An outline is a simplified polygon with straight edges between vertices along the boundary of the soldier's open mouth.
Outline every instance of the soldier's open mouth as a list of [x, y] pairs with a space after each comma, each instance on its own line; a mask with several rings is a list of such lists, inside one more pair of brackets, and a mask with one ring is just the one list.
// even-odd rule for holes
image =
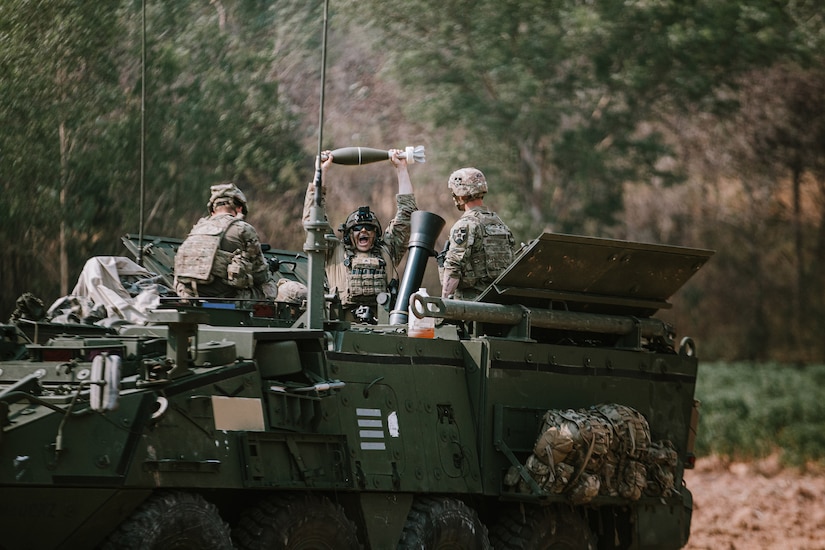
[[358, 239], [359, 244], [368, 244], [369, 240], [369, 236], [365, 235], [360, 235], [359, 234]]

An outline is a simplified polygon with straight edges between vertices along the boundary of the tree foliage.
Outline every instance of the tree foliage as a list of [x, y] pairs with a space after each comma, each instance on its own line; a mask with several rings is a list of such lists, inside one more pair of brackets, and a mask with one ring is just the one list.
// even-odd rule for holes
[[[0, 32], [4, 43], [0, 64], [6, 77], [2, 79], [0, 93], [4, 98], [0, 111], [0, 123], [4, 128], [2, 145], [3, 201], [9, 215], [4, 221], [1, 235], [11, 246], [4, 261], [21, 270], [10, 277], [25, 280], [32, 268], [44, 269], [55, 279], [61, 274], [64, 289], [67, 281], [65, 248], [50, 258], [40, 258], [41, 264], [24, 268], [32, 259], [31, 247], [57, 250], [51, 245], [59, 235], [63, 242], [94, 219], [95, 211], [89, 209], [88, 185], [100, 185], [102, 181], [90, 181], [86, 159], [92, 149], [98, 149], [101, 145], [96, 139], [99, 122], [115, 104], [116, 68], [111, 58], [99, 54], [112, 48], [118, 34], [115, 2], [103, 2], [95, 6], [68, 2], [33, 2], [5, 2], [0, 10]], [[60, 274], [52, 267], [61, 263], [63, 268]]]
[[696, 451], [698, 456], [716, 455], [734, 459], [757, 459], [778, 452], [783, 463], [802, 466], [809, 462], [822, 463], [825, 458], [825, 441], [820, 426], [825, 407], [819, 394], [820, 385], [825, 381], [825, 365], [813, 364], [802, 367], [774, 363], [758, 364], [741, 362], [737, 363], [708, 363], [700, 366], [696, 394], [701, 403]]
[[534, 230], [547, 226], [564, 231], [617, 232], [624, 182], [656, 179], [673, 182], [683, 176], [677, 171], [663, 171], [657, 162], [669, 149], [650, 123], [665, 109], [682, 109], [713, 99], [713, 92], [742, 71], [784, 55], [796, 55], [801, 47], [792, 37], [795, 26], [786, 6], [769, 1], [742, 4], [709, 0], [676, 1], [587, 2], [571, 0], [441, 2], [417, 0], [398, 11], [394, 5], [375, 1], [352, 2], [352, 8], [371, 21], [395, 55], [393, 74], [407, 86], [421, 90], [422, 106], [435, 125], [460, 126], [468, 131], [452, 153], [458, 162], [489, 162], [505, 186], [520, 197], [521, 210], [530, 212]]
[[[253, 199], [259, 191], [280, 192], [300, 184], [295, 175], [302, 152], [294, 136], [298, 121], [280, 99], [278, 82], [267, 74], [274, 62], [271, 45], [260, 30], [262, 14], [240, 11], [253, 18], [250, 22], [239, 19], [238, 14], [215, 8], [215, 4], [201, 5], [178, 4], [160, 4], [148, 15], [154, 22], [148, 47], [150, 60], [147, 64], [147, 179], [154, 211], [169, 212], [159, 205], [187, 203], [186, 197], [197, 196], [204, 205], [209, 184], [232, 179]], [[146, 221], [153, 231], [179, 234], [191, 226], [192, 221], [154, 215]], [[275, 12], [269, 12], [269, 24], [275, 24]]]
[[[674, 308], [660, 314], [697, 340], [711, 357], [810, 360], [825, 355], [820, 335], [825, 325], [825, 266], [825, 168], [823, 164], [825, 15], [818, 0], [722, 2], [711, 0], [629, 0], [621, 3], [580, 0], [411, 0], [402, 6], [375, 0], [331, 0], [327, 61], [325, 147], [427, 145], [427, 163], [411, 169], [420, 207], [449, 217], [457, 215], [444, 190], [447, 174], [459, 166], [478, 165], [491, 181], [489, 200], [524, 242], [545, 230], [713, 248], [718, 254], [674, 299]], [[300, 248], [303, 238], [300, 222], [301, 200], [317, 145], [323, 3], [298, 0], [215, 0], [193, 3], [146, 2], [145, 65], [141, 65], [143, 2], [125, 0], [91, 3], [33, 0], [6, 0], [0, 8], [0, 218], [2, 292], [0, 311], [10, 311], [15, 298], [29, 289], [48, 299], [57, 297], [62, 270], [65, 287], [91, 254], [119, 254], [119, 236], [140, 227], [141, 182], [146, 194], [145, 233], [183, 237], [204, 208], [208, 186], [228, 178], [237, 181], [251, 199], [250, 219], [266, 239], [281, 248]], [[374, 166], [334, 168], [329, 182], [331, 219], [367, 201], [386, 219], [393, 209], [392, 171]], [[145, 148], [141, 156], [141, 114], [145, 123]], [[60, 262], [60, 235], [64, 235], [65, 265]]]
[[[225, 180], [236, 180], [252, 198], [259, 191], [281, 192], [300, 185], [296, 167], [304, 157], [296, 136], [298, 119], [282, 101], [271, 69], [278, 59], [266, 30], [278, 25], [279, 14], [274, 8], [252, 11], [250, 4], [205, 4], [152, 3], [143, 14], [140, 3], [110, 1], [99, 3], [11, 1], [0, 7], [0, 36], [3, 40], [0, 121], [4, 128], [0, 166], [5, 216], [0, 232], [7, 245], [1, 266], [8, 289], [1, 302], [5, 310], [21, 292], [37, 285], [46, 295], [56, 295], [60, 235], [65, 234], [66, 255], [75, 275], [87, 256], [118, 250], [119, 235], [139, 228], [141, 183], [146, 186], [146, 232], [183, 236], [205, 206], [209, 185]], [[145, 154], [141, 165], [141, 108], [145, 114]], [[61, 293], [67, 292], [69, 270], [64, 268]], [[145, 74], [145, 105], [140, 98]], [[143, 46], [147, 64], [140, 64]]]

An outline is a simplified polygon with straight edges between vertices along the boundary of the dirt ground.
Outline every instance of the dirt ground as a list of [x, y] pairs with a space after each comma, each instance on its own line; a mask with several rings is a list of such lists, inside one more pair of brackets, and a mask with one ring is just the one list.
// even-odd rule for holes
[[694, 497], [694, 505], [690, 538], [686, 550], [740, 550], [749, 549], [772, 550], [825, 550], [825, 470], [818, 468], [807, 468], [803, 471], [781, 467], [775, 456], [753, 463], [727, 462], [714, 458], [705, 458], [698, 461], [696, 469], [686, 472], [685, 480]]

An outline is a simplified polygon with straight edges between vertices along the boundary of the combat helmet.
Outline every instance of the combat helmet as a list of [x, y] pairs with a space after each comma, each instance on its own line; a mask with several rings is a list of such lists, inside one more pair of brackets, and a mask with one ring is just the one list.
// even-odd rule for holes
[[380, 223], [375, 213], [371, 211], [369, 206], [361, 206], [350, 214], [339, 228], [343, 235], [342, 236], [345, 245], [349, 245], [351, 241], [350, 237], [352, 229], [357, 225], [368, 225], [373, 227], [376, 232], [376, 243], [381, 237], [382, 231]]
[[244, 216], [248, 214], [247, 200], [243, 192], [232, 182], [223, 183], [211, 186], [210, 191], [210, 198], [207, 204], [209, 212], [213, 212], [215, 207], [223, 204], [223, 201], [230, 201], [242, 207], [242, 211]]
[[456, 206], [461, 210], [461, 204], [475, 198], [479, 198], [488, 192], [488, 186], [485, 176], [480, 170], [470, 167], [466, 167], [455, 171], [451, 175], [448, 181], [448, 186], [452, 193]]

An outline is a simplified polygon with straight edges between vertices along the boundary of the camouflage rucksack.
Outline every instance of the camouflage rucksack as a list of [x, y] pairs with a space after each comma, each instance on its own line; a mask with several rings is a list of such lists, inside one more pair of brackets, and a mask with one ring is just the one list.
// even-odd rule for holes
[[[550, 493], [565, 494], [575, 504], [584, 504], [599, 494], [637, 500], [644, 494], [656, 496], [669, 496], [674, 489], [677, 454], [669, 440], [652, 443], [648, 421], [641, 413], [627, 406], [611, 403], [578, 410], [548, 410], [542, 418], [542, 425], [531, 455], [525, 460], [525, 468], [540, 488]], [[519, 476], [518, 468], [511, 467], [503, 482], [519, 492], [531, 492], [530, 485]]]
[[675, 470], [678, 459], [678, 455], [671, 442], [666, 440], [662, 440], [652, 444], [648, 452], [647, 461], [649, 465], [649, 478], [646, 488], [646, 493], [654, 496], [661, 496], [665, 497], [670, 496], [675, 486]]
[[592, 408], [595, 414], [599, 414], [609, 422], [615, 435], [611, 448], [602, 466], [601, 476], [603, 483], [601, 493], [613, 496], [617, 495], [634, 500], [639, 498], [646, 486], [647, 469], [640, 461], [645, 458], [651, 441], [648, 423], [639, 412], [627, 406], [612, 403], [598, 405]]

